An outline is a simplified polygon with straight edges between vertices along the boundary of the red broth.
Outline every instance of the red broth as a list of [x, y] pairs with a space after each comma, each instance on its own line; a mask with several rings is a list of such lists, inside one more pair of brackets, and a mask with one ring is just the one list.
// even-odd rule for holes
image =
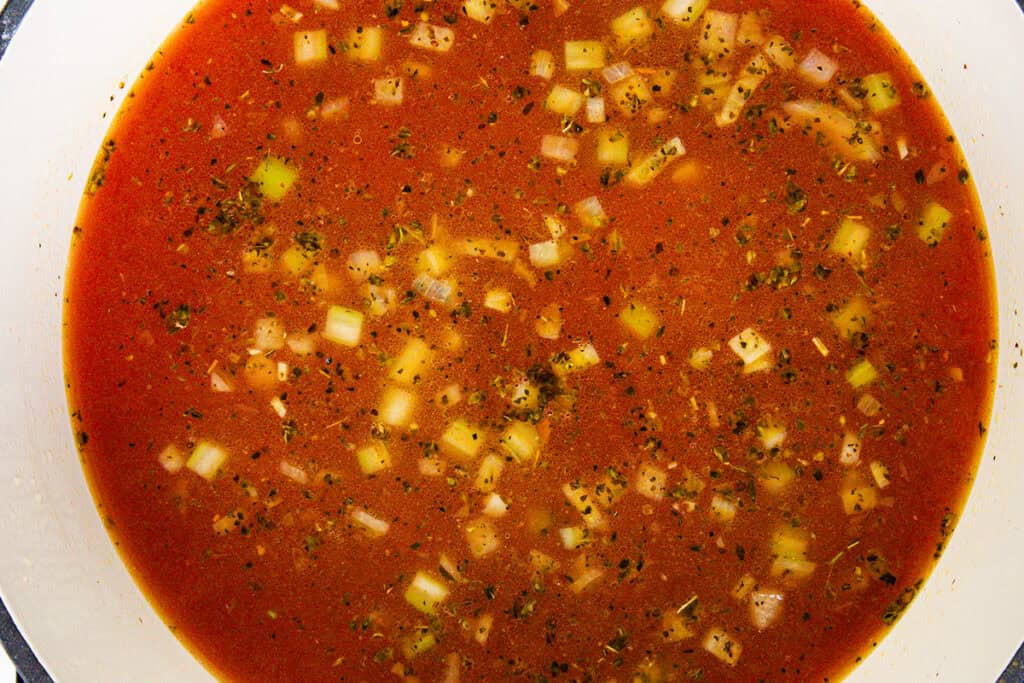
[[635, 4], [564, 1], [331, 3], [206, 2], [192, 12], [135, 83], [93, 169], [75, 230], [66, 295], [67, 378], [75, 432], [100, 513], [138, 582], [175, 633], [215, 673], [230, 680], [519, 680], [542, 681], [837, 680], [868, 652], [909, 604], [947, 541], [976, 467], [992, 394], [996, 329], [989, 245], [965, 160], [927, 87], [884, 31], [858, 3], [727, 0]]

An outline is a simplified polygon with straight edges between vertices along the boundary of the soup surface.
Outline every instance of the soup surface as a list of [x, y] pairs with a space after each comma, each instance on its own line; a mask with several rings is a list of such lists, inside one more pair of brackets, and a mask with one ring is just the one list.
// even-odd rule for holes
[[138, 580], [173, 630], [215, 673], [230, 680], [835, 681], [868, 651], [910, 603], [950, 534], [977, 462], [993, 383], [995, 329], [988, 243], [965, 162], [928, 88], [872, 17], [855, 2], [762, 0], [671, 0], [661, 3], [506, 0], [210, 2], [191, 13], [133, 86], [91, 173], [75, 233], [66, 295], [67, 373], [74, 426], [101, 514]]

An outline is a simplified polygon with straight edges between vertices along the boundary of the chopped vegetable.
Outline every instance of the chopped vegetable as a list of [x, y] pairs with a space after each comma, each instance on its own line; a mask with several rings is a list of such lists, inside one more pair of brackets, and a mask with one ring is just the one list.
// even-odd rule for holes
[[917, 228], [918, 237], [927, 244], [934, 247], [942, 240], [952, 221], [952, 212], [936, 202], [929, 202], [922, 211]]
[[605, 49], [600, 41], [588, 40], [577, 40], [575, 41], [566, 41], [564, 47], [565, 66], [568, 71], [583, 71], [600, 69], [605, 66]]
[[322, 334], [328, 340], [345, 346], [352, 347], [359, 346], [364, 317], [361, 312], [342, 306], [335, 305], [328, 309], [326, 320]]
[[295, 31], [293, 40], [294, 48], [294, 60], [297, 65], [307, 66], [321, 63], [327, 60], [328, 55], [327, 34], [326, 30], [321, 29], [309, 31]]
[[484, 443], [485, 433], [462, 418], [458, 418], [450, 424], [441, 437], [441, 445], [452, 455], [462, 460], [474, 460]]
[[800, 76], [813, 85], [821, 87], [830, 81], [838, 69], [838, 63], [816, 48], [812, 48], [797, 66], [796, 71]]
[[450, 591], [441, 581], [422, 571], [418, 571], [404, 594], [405, 601], [416, 609], [428, 615], [436, 614], [439, 606], [449, 598]]
[[901, 103], [900, 97], [890, 73], [883, 72], [870, 74], [861, 79], [861, 85], [865, 94], [865, 100], [869, 108], [875, 113], [883, 113], [897, 106]]
[[356, 458], [361, 471], [366, 475], [374, 475], [392, 466], [392, 461], [391, 456], [386, 446], [383, 442], [375, 440], [356, 450]]
[[271, 201], [278, 202], [287, 194], [297, 179], [299, 173], [284, 160], [272, 155], [267, 155], [250, 175], [250, 180], [255, 183], [262, 195]]
[[200, 440], [196, 445], [186, 463], [187, 468], [208, 481], [213, 481], [221, 472], [228, 459], [228, 452], [220, 446], [210, 441]]
[[650, 155], [633, 166], [625, 177], [625, 183], [638, 187], [645, 185], [650, 182], [666, 168], [669, 163], [682, 157], [685, 153], [685, 148], [679, 137], [674, 137], [660, 147]]

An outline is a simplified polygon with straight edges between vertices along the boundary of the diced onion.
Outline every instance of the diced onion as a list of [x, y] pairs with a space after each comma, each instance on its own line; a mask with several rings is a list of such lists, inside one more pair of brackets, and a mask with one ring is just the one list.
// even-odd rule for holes
[[743, 361], [745, 366], [751, 366], [764, 359], [770, 354], [772, 349], [771, 344], [762, 337], [752, 328], [747, 328], [729, 340], [728, 344], [731, 350]]
[[847, 432], [844, 435], [840, 451], [839, 460], [844, 466], [851, 467], [857, 465], [860, 461], [860, 456], [862, 444], [861, 440], [858, 435], [852, 432]]
[[635, 483], [635, 487], [638, 493], [647, 498], [655, 501], [659, 501], [663, 499], [667, 488], [667, 473], [660, 468], [652, 464], [646, 463], [640, 466], [637, 473]]
[[586, 101], [586, 118], [588, 123], [599, 124], [605, 122], [607, 118], [604, 98], [600, 96], [588, 97]]
[[543, 242], [531, 244], [528, 250], [530, 261], [533, 266], [539, 268], [546, 268], [555, 266], [560, 264], [563, 260], [561, 244], [555, 240], [548, 240]]
[[887, 487], [891, 484], [891, 476], [888, 467], [878, 461], [873, 461], [868, 465], [876, 485], [879, 489], [883, 489]]
[[438, 607], [448, 598], [450, 591], [441, 581], [422, 571], [418, 571], [404, 594], [405, 601], [416, 609], [428, 615], [435, 615]]
[[343, 306], [335, 305], [329, 308], [323, 332], [323, 336], [330, 341], [349, 347], [357, 347], [360, 341], [363, 321], [363, 313]]
[[295, 64], [306, 66], [321, 63], [327, 60], [328, 55], [327, 32], [323, 29], [295, 32], [293, 38], [293, 51]]
[[605, 212], [600, 200], [595, 196], [590, 196], [574, 204], [574, 210], [578, 218], [583, 225], [588, 228], [593, 229], [604, 227], [608, 221], [608, 216]]
[[626, 183], [636, 187], [646, 185], [661, 173], [671, 162], [680, 158], [685, 154], [685, 148], [679, 137], [674, 137], [662, 145], [650, 155], [633, 166], [624, 179]]
[[217, 370], [210, 371], [210, 384], [212, 391], [220, 393], [228, 393], [234, 391], [234, 386], [221, 372]]
[[350, 514], [353, 523], [359, 527], [370, 537], [380, 537], [386, 534], [390, 528], [390, 524], [385, 520], [377, 517], [361, 509], [355, 508]]
[[441, 52], [447, 52], [453, 46], [455, 38], [454, 31], [446, 27], [421, 22], [416, 24], [409, 37], [410, 45], [424, 49]]
[[362, 472], [367, 475], [374, 475], [392, 466], [392, 462], [390, 454], [385, 444], [380, 441], [374, 441], [356, 450], [355, 455], [359, 466]]
[[347, 262], [347, 268], [350, 276], [357, 281], [365, 281], [381, 271], [381, 259], [378, 253], [373, 250], [359, 250], [350, 255]]
[[409, 385], [418, 384], [422, 378], [426, 376], [430, 370], [430, 363], [433, 356], [433, 352], [428, 344], [423, 339], [413, 338], [408, 340], [400, 353], [391, 363], [389, 374], [390, 378], [397, 382]]
[[782, 108], [792, 119], [814, 132], [821, 133], [848, 161], [877, 161], [881, 159], [881, 154], [874, 141], [859, 129], [856, 121], [834, 106], [824, 103], [805, 100], [784, 102]]
[[481, 645], [486, 644], [490, 633], [493, 627], [494, 616], [490, 614], [483, 614], [477, 619], [476, 624], [473, 630], [473, 637], [476, 642]]
[[763, 631], [776, 622], [781, 617], [784, 600], [784, 594], [778, 591], [762, 590], [755, 590], [750, 597], [750, 612], [751, 622], [759, 631]]
[[508, 512], [509, 507], [502, 497], [496, 493], [492, 492], [485, 497], [482, 511], [484, 515], [495, 518], [499, 518], [505, 516]]
[[512, 311], [515, 305], [514, 299], [512, 295], [508, 290], [502, 289], [492, 289], [485, 292], [484, 307], [488, 309], [503, 313], [508, 313]]
[[378, 417], [385, 425], [396, 427], [403, 427], [409, 424], [415, 404], [415, 396], [411, 393], [397, 387], [388, 387], [384, 392], [378, 410]]
[[453, 290], [452, 286], [445, 280], [441, 280], [433, 277], [425, 273], [421, 273], [413, 281], [412, 285], [413, 289], [425, 298], [435, 302], [447, 305], [450, 301]]
[[544, 50], [535, 50], [531, 56], [530, 65], [530, 74], [547, 80], [551, 79], [554, 74], [554, 58], [551, 52]]
[[287, 414], [287, 410], [286, 406], [280, 397], [274, 396], [270, 401], [271, 407], [280, 418], [284, 418]]
[[284, 346], [286, 334], [285, 328], [279, 319], [270, 317], [257, 319], [254, 326], [254, 344], [255, 348], [262, 352], [280, 349]]
[[715, 59], [723, 58], [729, 55], [735, 47], [739, 16], [738, 14], [713, 10], [706, 10], [703, 17], [698, 42], [698, 47], [702, 55]]
[[583, 71], [603, 68], [605, 64], [605, 49], [601, 41], [587, 40], [579, 41], [566, 41], [564, 45], [565, 65], [568, 71]]
[[633, 75], [634, 71], [628, 62], [619, 62], [602, 69], [602, 76], [609, 84], [613, 84], [623, 80]]
[[282, 460], [279, 464], [279, 470], [284, 476], [298, 484], [303, 485], [308, 484], [309, 480], [308, 476], [302, 468], [291, 463], [286, 460]]
[[441, 446], [452, 455], [464, 460], [474, 460], [484, 443], [485, 432], [462, 418], [459, 418], [452, 422], [441, 436], [440, 441]]
[[185, 467], [185, 458], [179, 449], [173, 444], [168, 444], [159, 454], [157, 459], [160, 465], [170, 474], [175, 474]]
[[542, 137], [541, 146], [541, 155], [554, 160], [564, 162], [570, 162], [574, 161], [578, 150], [578, 142], [576, 139], [557, 135], [546, 134]]
[[812, 48], [797, 66], [797, 73], [807, 81], [814, 85], [822, 86], [828, 83], [838, 70], [838, 63], [816, 48]]
[[208, 481], [213, 481], [219, 474], [228, 459], [228, 454], [226, 450], [210, 441], [201, 440], [196, 445], [186, 463], [186, 467]]
[[374, 103], [387, 106], [395, 106], [401, 104], [404, 99], [404, 80], [400, 77], [374, 79]]
[[316, 339], [315, 335], [306, 333], [293, 333], [287, 335], [286, 343], [290, 350], [298, 356], [309, 356], [314, 354], [316, 350]]
[[491, 520], [481, 517], [467, 523], [466, 528], [467, 541], [472, 555], [477, 558], [482, 558], [495, 552], [502, 545], [497, 529]]
[[694, 25], [709, 4], [709, 0], [666, 0], [661, 7], [661, 13], [680, 24], [689, 25]]

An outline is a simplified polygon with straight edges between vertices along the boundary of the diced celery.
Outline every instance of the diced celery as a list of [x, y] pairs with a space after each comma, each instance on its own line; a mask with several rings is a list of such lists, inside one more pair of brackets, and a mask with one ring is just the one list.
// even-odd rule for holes
[[723, 629], [719, 627], [713, 627], [707, 631], [702, 643], [702, 648], [730, 667], [736, 666], [742, 653], [742, 645]]
[[213, 481], [220, 473], [228, 459], [228, 452], [218, 445], [206, 440], [199, 440], [186, 463], [187, 468], [208, 481]]
[[572, 116], [576, 114], [583, 105], [584, 99], [583, 94], [571, 88], [561, 85], [555, 85], [549, 93], [545, 100], [545, 107], [549, 110], [555, 113], [567, 116]]
[[356, 458], [359, 466], [362, 472], [367, 475], [373, 475], [391, 467], [392, 461], [389, 451], [383, 442], [375, 441], [356, 450]]
[[467, 523], [466, 530], [467, 541], [472, 555], [477, 558], [481, 558], [491, 554], [500, 547], [501, 541], [497, 529], [491, 520], [481, 517]]
[[629, 145], [628, 133], [622, 129], [614, 128], [605, 128], [597, 132], [597, 157], [598, 163], [604, 166], [623, 166], [628, 165]]
[[483, 23], [490, 23], [494, 16], [497, 10], [497, 0], [463, 0], [462, 10], [465, 15], [471, 19]]
[[605, 49], [601, 41], [589, 40], [579, 40], [575, 41], [566, 41], [564, 45], [564, 52], [566, 69], [570, 71], [582, 71], [600, 69], [605, 66]]
[[637, 6], [614, 18], [611, 23], [611, 29], [620, 47], [627, 47], [647, 40], [654, 33], [654, 25], [643, 6]]
[[900, 104], [900, 97], [890, 74], [885, 72], [868, 74], [861, 81], [861, 85], [866, 93], [865, 102], [874, 113], [882, 113]]
[[918, 223], [917, 232], [919, 238], [930, 246], [936, 246], [942, 239], [952, 221], [952, 213], [941, 205], [935, 202], [929, 202], [923, 209]]
[[404, 594], [405, 601], [416, 609], [426, 614], [435, 615], [439, 606], [448, 598], [450, 591], [440, 580], [422, 571], [418, 571]]
[[433, 632], [427, 627], [418, 627], [408, 636], [403, 640], [402, 647], [402, 654], [406, 659], [411, 660], [424, 653], [433, 649], [437, 644], [437, 639]]
[[710, 0], [666, 0], [662, 5], [661, 10], [662, 14], [679, 23], [686, 25], [696, 25], [697, 21], [708, 6]]
[[250, 175], [249, 180], [256, 184], [261, 194], [272, 202], [279, 202], [293, 186], [298, 176], [298, 172], [282, 159], [273, 155], [267, 155]]
[[322, 334], [327, 340], [349, 347], [355, 347], [360, 343], [361, 333], [364, 316], [361, 312], [344, 306], [334, 305], [328, 309], [326, 320]]
[[462, 460], [471, 460], [475, 458], [483, 445], [485, 433], [462, 418], [459, 418], [452, 422], [441, 436], [440, 442], [442, 447], [450, 454]]
[[382, 396], [378, 410], [378, 417], [385, 425], [396, 427], [403, 427], [409, 424], [415, 404], [415, 396], [411, 393], [397, 387], [387, 387]]
[[639, 467], [634, 484], [636, 489], [639, 494], [649, 499], [656, 501], [660, 501], [665, 495], [667, 484], [667, 473], [660, 468], [652, 464], [644, 463]]
[[674, 137], [661, 146], [650, 155], [633, 166], [627, 174], [624, 179], [627, 184], [638, 187], [648, 184], [672, 162], [682, 157], [685, 153], [685, 148], [679, 137]]
[[293, 34], [293, 51], [295, 63], [301, 65], [311, 65], [321, 63], [327, 60], [328, 55], [327, 32], [324, 28], [310, 31], [298, 31]]
[[846, 374], [846, 378], [853, 388], [858, 389], [863, 387], [873, 382], [878, 378], [878, 371], [868, 359], [862, 359], [848, 370]]
[[865, 224], [844, 216], [830, 244], [830, 251], [856, 263], [860, 263], [871, 235], [871, 229]]
[[416, 385], [428, 374], [433, 353], [428, 345], [423, 339], [413, 338], [408, 340], [400, 353], [391, 362], [389, 377], [394, 381], [408, 385]]
[[535, 426], [528, 422], [517, 420], [512, 420], [500, 439], [501, 446], [519, 462], [530, 462], [536, 458], [540, 447], [540, 436]]
[[368, 62], [378, 61], [381, 57], [383, 45], [383, 29], [379, 26], [371, 26], [367, 27], [357, 27], [350, 30], [346, 40], [347, 49], [346, 53], [349, 58], [357, 61]]
[[654, 335], [660, 328], [660, 321], [656, 312], [642, 303], [633, 301], [629, 303], [619, 314], [619, 320], [627, 330], [639, 339], [647, 339]]

